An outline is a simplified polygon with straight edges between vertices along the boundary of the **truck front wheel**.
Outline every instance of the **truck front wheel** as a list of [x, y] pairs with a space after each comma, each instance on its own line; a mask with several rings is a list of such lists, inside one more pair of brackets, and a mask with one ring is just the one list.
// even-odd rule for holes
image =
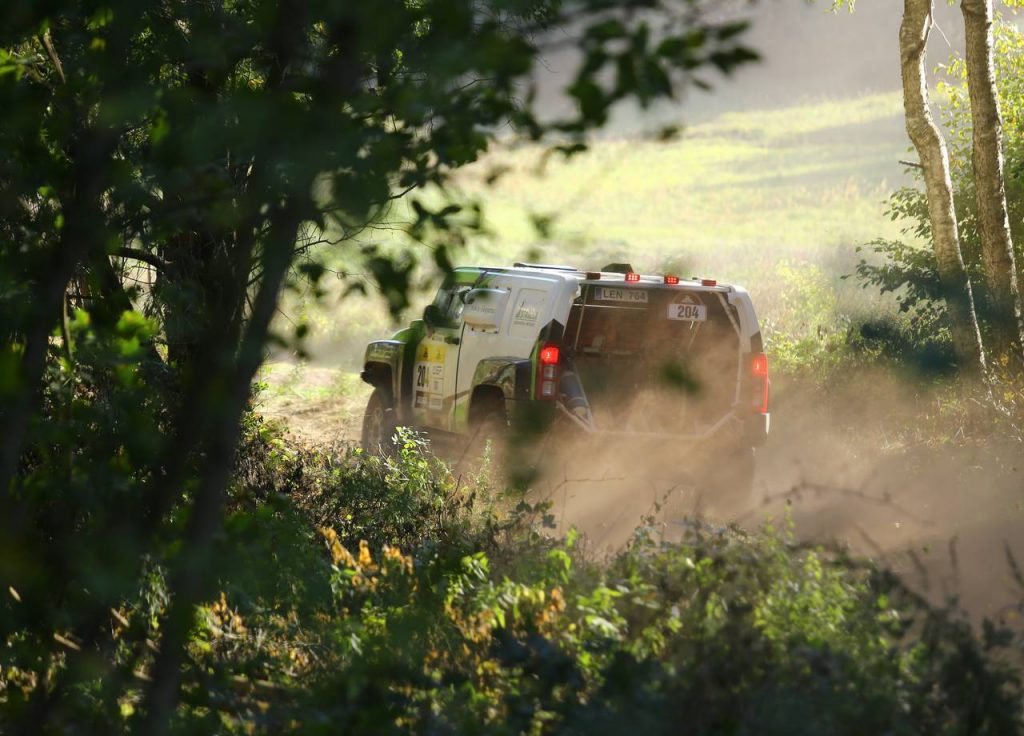
[[379, 386], [374, 388], [369, 398], [364, 416], [362, 428], [361, 445], [364, 451], [372, 455], [388, 455], [394, 450], [394, 437], [396, 426], [390, 392]]

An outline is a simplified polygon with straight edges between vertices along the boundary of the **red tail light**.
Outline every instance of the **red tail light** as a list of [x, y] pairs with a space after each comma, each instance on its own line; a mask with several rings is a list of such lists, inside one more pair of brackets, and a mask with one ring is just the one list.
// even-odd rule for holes
[[560, 375], [560, 348], [556, 345], [544, 345], [540, 350], [538, 356], [537, 399], [552, 400], [558, 399]]
[[713, 279], [708, 279], [704, 278], [706, 279], [701, 279], [702, 286], [709, 287], [713, 287], [717, 285], [717, 280]]
[[668, 285], [678, 285], [680, 282], [679, 276], [669, 275], [664, 275], [664, 283]]
[[635, 272], [625, 273], [625, 281], [629, 283], [635, 283], [640, 281], [640, 274]]
[[751, 399], [753, 410], [757, 413], [766, 414], [769, 410], [769, 373], [767, 356], [763, 353], [753, 353], [751, 357], [750, 370], [752, 381]]

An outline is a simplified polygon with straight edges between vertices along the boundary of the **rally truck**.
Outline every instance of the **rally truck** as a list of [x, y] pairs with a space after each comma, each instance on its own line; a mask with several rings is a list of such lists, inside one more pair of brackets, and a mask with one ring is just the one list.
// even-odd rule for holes
[[[362, 427], [362, 447], [373, 453], [389, 452], [396, 427], [402, 425], [436, 436], [467, 439], [521, 426], [523, 416], [539, 430], [542, 444], [571, 436], [671, 447], [682, 458], [702, 458], [713, 465], [713, 475], [748, 489], [753, 478], [754, 448], [764, 443], [769, 431], [769, 368], [751, 298], [744, 288], [707, 279], [637, 273], [627, 264], [611, 264], [596, 272], [572, 267], [518, 263], [511, 267], [459, 267], [450, 273], [421, 317], [389, 338], [368, 344], [361, 378], [372, 387]], [[699, 472], [689, 461], [688, 471]]]

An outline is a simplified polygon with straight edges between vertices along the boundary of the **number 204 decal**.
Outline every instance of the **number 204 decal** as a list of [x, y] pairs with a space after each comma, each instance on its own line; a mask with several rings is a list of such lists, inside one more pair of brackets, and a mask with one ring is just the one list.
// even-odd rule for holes
[[667, 308], [667, 317], [671, 320], [675, 320], [697, 322], [702, 322], [707, 320], [707, 305], [691, 303], [670, 303]]

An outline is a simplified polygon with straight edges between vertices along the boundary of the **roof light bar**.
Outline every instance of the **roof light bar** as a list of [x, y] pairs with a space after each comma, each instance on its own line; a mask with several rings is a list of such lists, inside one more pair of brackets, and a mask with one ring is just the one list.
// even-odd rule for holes
[[677, 285], [680, 283], [680, 279], [678, 276], [670, 275], [664, 275], [664, 283], [668, 285]]
[[628, 283], [635, 283], [640, 281], [640, 274], [635, 272], [630, 272], [625, 274], [625, 281]]

